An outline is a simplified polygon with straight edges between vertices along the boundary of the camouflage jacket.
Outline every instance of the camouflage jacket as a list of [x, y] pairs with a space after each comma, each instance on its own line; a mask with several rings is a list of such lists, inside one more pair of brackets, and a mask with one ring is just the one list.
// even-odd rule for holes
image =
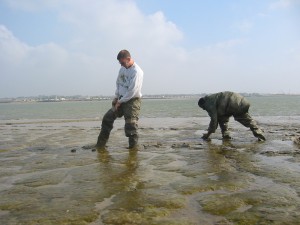
[[229, 92], [225, 91], [227, 92], [221, 92], [214, 94], [205, 96], [204, 98], [205, 102], [203, 106], [204, 110], [206, 110], [208, 113], [211, 119], [208, 130], [209, 132], [214, 133], [218, 126], [218, 118], [224, 116], [229, 117], [233, 115], [237, 115], [247, 113], [250, 106], [250, 104], [244, 97], [239, 94], [233, 92]]

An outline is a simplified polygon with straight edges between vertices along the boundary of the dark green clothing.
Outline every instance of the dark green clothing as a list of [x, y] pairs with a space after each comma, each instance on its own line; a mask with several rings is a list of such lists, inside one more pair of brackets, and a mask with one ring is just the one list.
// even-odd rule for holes
[[265, 140], [262, 130], [258, 127], [256, 121], [252, 119], [248, 112], [250, 104], [244, 97], [239, 94], [231, 92], [222, 92], [210, 95], [204, 97], [204, 104], [200, 106], [209, 113], [211, 119], [208, 130], [209, 133], [214, 133], [219, 124], [222, 132], [223, 138], [230, 137], [228, 127], [229, 117], [233, 116], [235, 120], [239, 122], [246, 127], [250, 128], [254, 135], [256, 137], [260, 140]]
[[[137, 123], [139, 119], [141, 104], [141, 98], [134, 98], [126, 102], [121, 104], [120, 108], [115, 112], [116, 116], [120, 118], [120, 117], [124, 116], [125, 122], [126, 123]], [[112, 109], [114, 112], [114, 105]]]
[[130, 138], [129, 139], [129, 144], [131, 145], [137, 142], [138, 136], [138, 123], [140, 111], [141, 103], [141, 99], [139, 98], [134, 98], [126, 102], [121, 104], [120, 108], [116, 111], [115, 110], [114, 106], [110, 109], [107, 112], [104, 116], [102, 120], [101, 131], [98, 138], [97, 146], [100, 147], [105, 147], [105, 145], [109, 138], [111, 130], [113, 129], [113, 125], [115, 120], [119, 117], [119, 118], [123, 116], [124, 116], [125, 122], [125, 135]]
[[209, 95], [204, 97], [205, 102], [203, 106], [203, 110], [204, 108], [208, 113], [211, 118], [210, 124], [208, 130], [213, 133], [214, 133], [218, 126], [218, 123], [221, 122], [220, 127], [224, 126], [228, 122], [228, 118], [231, 116], [237, 117], [244, 114], [248, 112], [250, 105], [250, 104], [244, 97], [239, 94], [231, 92], [220, 92], [215, 94]]

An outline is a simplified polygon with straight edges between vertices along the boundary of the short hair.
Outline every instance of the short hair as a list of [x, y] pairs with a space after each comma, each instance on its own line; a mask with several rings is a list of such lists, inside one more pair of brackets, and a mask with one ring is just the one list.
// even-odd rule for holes
[[204, 98], [200, 98], [198, 102], [198, 106], [202, 108], [205, 103], [205, 99]]
[[117, 58], [118, 60], [126, 58], [131, 58], [131, 56], [128, 50], [122, 50], [118, 53]]

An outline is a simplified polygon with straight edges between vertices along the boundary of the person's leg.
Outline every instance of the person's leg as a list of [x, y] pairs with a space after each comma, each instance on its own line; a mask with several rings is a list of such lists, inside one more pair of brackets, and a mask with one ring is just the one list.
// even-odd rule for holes
[[137, 146], [138, 142], [138, 123], [140, 111], [141, 103], [141, 99], [139, 98], [134, 98], [125, 103], [123, 103], [123, 110], [125, 122], [125, 134], [129, 139], [129, 149], [134, 148]]
[[111, 109], [107, 111], [107, 112], [104, 116], [102, 120], [101, 129], [96, 146], [98, 148], [104, 148], [109, 138], [111, 130], [113, 129], [113, 125], [116, 118], [117, 118], [116, 113], [112, 110], [114, 109]]
[[263, 132], [258, 126], [255, 120], [253, 120], [251, 116], [250, 116], [248, 112], [245, 113], [240, 115], [234, 115], [235, 120], [239, 122], [246, 127], [249, 127], [253, 133], [253, 135], [259, 139], [260, 140], [266, 140], [263, 134]]
[[228, 127], [229, 117], [227, 116], [222, 116], [218, 118], [218, 122], [221, 130], [222, 131], [222, 135], [223, 139], [231, 139], [230, 134]]

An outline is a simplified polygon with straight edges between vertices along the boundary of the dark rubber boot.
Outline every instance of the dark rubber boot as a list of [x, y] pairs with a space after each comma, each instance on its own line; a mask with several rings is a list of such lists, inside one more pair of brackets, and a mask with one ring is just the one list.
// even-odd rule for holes
[[223, 134], [222, 136], [223, 140], [231, 140], [233, 138], [228, 134]]
[[136, 134], [129, 137], [129, 149], [134, 149], [138, 147], [138, 135]]
[[109, 137], [109, 135], [105, 134], [104, 135], [101, 131], [98, 137], [97, 143], [95, 147], [99, 150], [100, 149], [105, 149], [107, 141], [108, 141]]
[[224, 116], [220, 118], [219, 125], [221, 129], [222, 133], [223, 140], [229, 140], [231, 139], [230, 134], [228, 127], [229, 117], [226, 117]]
[[230, 135], [230, 131], [229, 133], [228, 129], [224, 130], [222, 130], [222, 136], [223, 140], [231, 140], [232, 139]]

